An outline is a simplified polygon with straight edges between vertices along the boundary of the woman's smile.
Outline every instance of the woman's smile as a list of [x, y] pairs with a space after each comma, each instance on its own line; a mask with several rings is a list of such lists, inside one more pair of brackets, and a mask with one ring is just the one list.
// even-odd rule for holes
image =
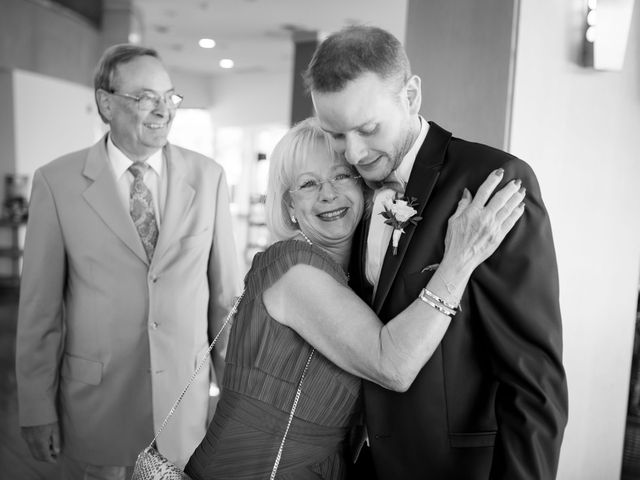
[[333, 221], [338, 220], [345, 217], [348, 211], [348, 207], [344, 207], [328, 211], [317, 214], [317, 217], [324, 221]]

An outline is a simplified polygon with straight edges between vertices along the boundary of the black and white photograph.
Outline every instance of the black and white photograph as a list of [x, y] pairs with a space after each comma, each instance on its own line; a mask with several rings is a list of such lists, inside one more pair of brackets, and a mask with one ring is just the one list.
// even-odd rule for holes
[[640, 24], [640, 4], [629, 0], [0, 0], [0, 480], [640, 480]]

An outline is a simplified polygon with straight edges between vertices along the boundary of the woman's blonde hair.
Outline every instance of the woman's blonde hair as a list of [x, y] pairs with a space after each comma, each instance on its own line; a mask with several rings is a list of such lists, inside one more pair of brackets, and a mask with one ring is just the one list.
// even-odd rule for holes
[[328, 155], [344, 162], [341, 156], [332, 149], [329, 135], [321, 129], [316, 118], [310, 117], [294, 125], [283, 137], [274, 148], [270, 158], [268, 185], [266, 199], [266, 221], [273, 241], [283, 240], [293, 237], [298, 230], [298, 224], [291, 221], [288, 208], [291, 204], [291, 196], [289, 190], [295, 187], [294, 182], [304, 159], [315, 149], [325, 149]]

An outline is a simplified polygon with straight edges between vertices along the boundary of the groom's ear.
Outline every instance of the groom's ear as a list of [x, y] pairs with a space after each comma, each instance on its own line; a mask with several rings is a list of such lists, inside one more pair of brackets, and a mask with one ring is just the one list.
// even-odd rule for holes
[[405, 87], [407, 96], [410, 113], [414, 115], [419, 113], [421, 105], [421, 81], [420, 77], [416, 75], [412, 75], [407, 82]]

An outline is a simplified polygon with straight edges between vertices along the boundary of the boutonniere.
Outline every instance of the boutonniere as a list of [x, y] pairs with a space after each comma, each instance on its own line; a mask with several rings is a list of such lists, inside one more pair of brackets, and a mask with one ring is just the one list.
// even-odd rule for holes
[[407, 199], [388, 199], [383, 202], [384, 211], [379, 213], [386, 219], [384, 223], [393, 227], [392, 239], [393, 255], [397, 255], [397, 249], [400, 237], [404, 233], [404, 228], [410, 224], [416, 225], [423, 217], [417, 216], [417, 210], [413, 207], [417, 205], [417, 198], [410, 197]]

